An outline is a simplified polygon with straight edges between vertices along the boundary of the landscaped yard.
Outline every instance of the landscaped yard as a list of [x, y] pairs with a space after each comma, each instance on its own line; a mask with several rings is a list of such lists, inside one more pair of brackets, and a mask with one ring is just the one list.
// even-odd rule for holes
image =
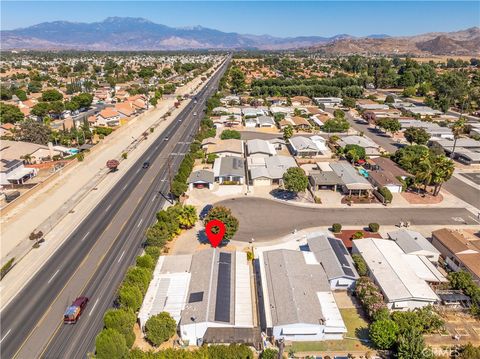
[[366, 346], [366, 343], [362, 343], [359, 339], [368, 339], [368, 324], [359, 314], [356, 308], [342, 308], [340, 311], [343, 319], [347, 328], [347, 332], [344, 340], [315, 341], [317, 342], [296, 342], [290, 347], [287, 347], [287, 352], [291, 347], [297, 353], [302, 352], [312, 352], [337, 351], [342, 352], [353, 351], [357, 352], [362, 351], [368, 351], [372, 349]]

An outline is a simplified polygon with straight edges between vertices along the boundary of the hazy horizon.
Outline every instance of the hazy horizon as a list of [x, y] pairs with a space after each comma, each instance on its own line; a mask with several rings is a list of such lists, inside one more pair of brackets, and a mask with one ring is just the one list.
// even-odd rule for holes
[[244, 2], [231, 1], [205, 2], [201, 1], [189, 2], [185, 1], [165, 2], [146, 1], [142, 2], [118, 1], [92, 2], [88, 1], [1, 1], [1, 30], [9, 30], [27, 27], [45, 22], [65, 21], [89, 23], [102, 21], [109, 17], [137, 17], [144, 18], [155, 23], [177, 28], [199, 26], [229, 32], [257, 35], [268, 35], [280, 37], [311, 36], [333, 36], [339, 34], [346, 34], [357, 36], [384, 34], [392, 36], [407, 36], [430, 32], [450, 32], [478, 26], [479, 3], [472, 1], [428, 1], [424, 2], [402, 1], [378, 1], [294, 2], [290, 1]]

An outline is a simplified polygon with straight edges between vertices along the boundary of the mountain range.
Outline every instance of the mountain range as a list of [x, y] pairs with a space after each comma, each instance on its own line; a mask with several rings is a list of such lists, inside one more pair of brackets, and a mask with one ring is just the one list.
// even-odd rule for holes
[[304, 49], [334, 54], [365, 53], [437, 55], [475, 55], [480, 53], [480, 29], [476, 27], [461, 31], [448, 33], [430, 33], [407, 37], [393, 37], [383, 34], [377, 34], [364, 37], [358, 37], [342, 34], [331, 37], [312, 36], [290, 37], [283, 38], [266, 35], [253, 35], [224, 32], [199, 26], [184, 28], [174, 28], [152, 22], [143, 18], [111, 17], [100, 22], [84, 23], [61, 21], [47, 22], [24, 28], [12, 30], [4, 30], [0, 32], [1, 50], [68, 50], [87, 50], [110, 51], [127, 50], [131, 51], [150, 50], [235, 49], [284, 50], [289, 49]]

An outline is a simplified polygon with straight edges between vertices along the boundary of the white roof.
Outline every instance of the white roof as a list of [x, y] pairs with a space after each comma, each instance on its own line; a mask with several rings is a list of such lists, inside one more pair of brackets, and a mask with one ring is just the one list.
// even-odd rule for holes
[[240, 252], [235, 252], [236, 261], [235, 262], [235, 313], [235, 326], [240, 327], [247, 327], [251, 326], [253, 322], [252, 305], [252, 298], [250, 294], [251, 291], [250, 286], [250, 273], [249, 266], [246, 255]]
[[9, 173], [7, 177], [7, 180], [19, 180], [27, 175], [37, 172], [35, 168], [30, 168], [22, 167], [24, 168], [19, 168]]
[[168, 312], [178, 323], [180, 319], [182, 311], [185, 305], [191, 275], [188, 271], [192, 257], [191, 255], [169, 256], [171, 257], [160, 256], [155, 268], [152, 281], [151, 281], [138, 315], [141, 327], [143, 327], [149, 318], [164, 311]]
[[434, 302], [439, 299], [426, 282], [418, 274], [423, 274], [424, 268], [420, 269], [423, 262], [416, 256], [412, 256], [406, 255], [396, 243], [392, 241], [381, 239], [368, 238], [353, 241], [353, 246], [362, 256], [365, 260], [373, 277], [380, 287], [388, 302], [414, 300]]
[[318, 299], [321, 304], [321, 310], [323, 314], [325, 321], [325, 332], [336, 333], [346, 333], [347, 331], [346, 327], [333, 295], [332, 292], [317, 292]]
[[378, 148], [379, 146], [373, 141], [369, 138], [364, 136], [351, 135], [353, 136], [346, 136], [341, 138], [339, 142], [343, 143], [345, 145], [349, 145], [347, 144], [354, 145], [358, 145], [364, 148]]

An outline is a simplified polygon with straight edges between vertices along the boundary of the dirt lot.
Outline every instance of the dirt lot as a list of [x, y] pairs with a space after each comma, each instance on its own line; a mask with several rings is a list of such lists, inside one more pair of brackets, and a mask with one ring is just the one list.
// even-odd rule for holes
[[[480, 321], [465, 313], [445, 312], [440, 314], [445, 322], [446, 333], [425, 336], [425, 342], [429, 345], [436, 347], [452, 345], [462, 345], [470, 342], [474, 345], [480, 345]], [[461, 336], [459, 340], [454, 339], [455, 335]]]

